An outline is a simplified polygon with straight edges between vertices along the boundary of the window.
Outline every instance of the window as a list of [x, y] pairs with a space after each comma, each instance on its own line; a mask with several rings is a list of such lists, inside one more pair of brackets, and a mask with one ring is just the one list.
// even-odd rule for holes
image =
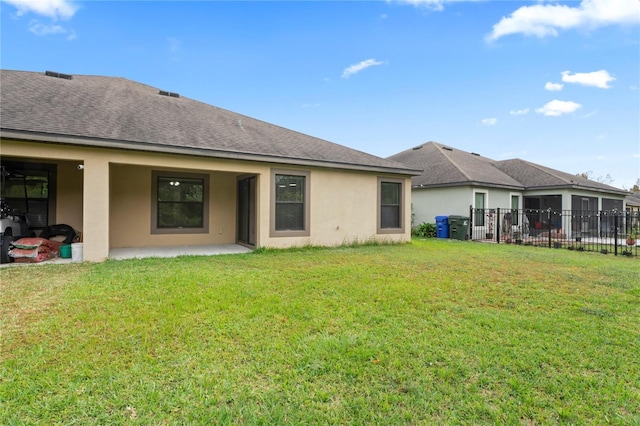
[[475, 200], [475, 209], [474, 226], [484, 226], [485, 222], [484, 212], [485, 206], [485, 193], [477, 192], [474, 194]]
[[310, 185], [309, 172], [278, 170], [272, 170], [271, 199], [272, 197], [270, 236], [306, 236], [310, 235], [309, 212], [309, 189]]
[[403, 204], [403, 179], [394, 179], [378, 178], [378, 233], [404, 233], [404, 222], [403, 217], [404, 213]]
[[152, 208], [151, 233], [208, 233], [208, 176], [183, 173], [169, 173], [154, 172], [152, 179], [153, 204]]
[[511, 198], [512, 220], [512, 224], [515, 225], [519, 225], [519, 209], [520, 197], [517, 195], [512, 195]]

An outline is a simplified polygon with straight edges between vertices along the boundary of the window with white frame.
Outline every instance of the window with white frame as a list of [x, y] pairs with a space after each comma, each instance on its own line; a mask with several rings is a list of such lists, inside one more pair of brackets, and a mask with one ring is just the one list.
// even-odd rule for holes
[[519, 214], [520, 196], [518, 195], [512, 195], [511, 198], [512, 220], [512, 224], [515, 225], [519, 225]]
[[475, 209], [474, 226], [485, 226], [485, 204], [486, 194], [482, 192], [476, 192], [474, 195], [474, 203]]

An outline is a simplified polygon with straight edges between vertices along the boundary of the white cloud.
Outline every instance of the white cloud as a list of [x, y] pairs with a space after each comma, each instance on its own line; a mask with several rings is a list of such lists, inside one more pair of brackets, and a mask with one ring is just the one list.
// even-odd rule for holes
[[611, 88], [608, 83], [617, 79], [613, 77], [605, 70], [598, 71], [587, 73], [576, 73], [571, 75], [570, 71], [566, 71], [562, 72], [562, 81], [568, 83], [575, 83], [583, 85], [606, 89]]
[[57, 35], [65, 34], [68, 41], [76, 38], [75, 30], [67, 28], [57, 23], [58, 21], [72, 18], [75, 13], [79, 8], [67, 0], [0, 0], [12, 5], [18, 10], [16, 14], [18, 17], [31, 13], [50, 19], [52, 23], [42, 23], [37, 19], [30, 20], [28, 27], [29, 31], [38, 36]]
[[497, 118], [488, 118], [481, 120], [482, 124], [488, 126], [492, 126], [496, 124], [497, 122]]
[[528, 114], [529, 110], [529, 108], [524, 108], [526, 109], [516, 110], [511, 110], [510, 113], [512, 115], [524, 115]]
[[582, 119], [589, 118], [598, 114], [598, 112], [599, 111], [595, 110], [588, 113], [581, 117], [584, 118]]
[[60, 25], [54, 24], [43, 24], [36, 20], [31, 20], [29, 24], [29, 31], [36, 35], [41, 36], [60, 34], [67, 34], [67, 40], [73, 40], [76, 38], [76, 34], [74, 30], [69, 30], [64, 27]]
[[420, 7], [425, 7], [430, 9], [439, 11], [443, 10], [443, 4], [448, 0], [398, 0], [398, 3], [402, 3]]
[[1, 0], [12, 5], [17, 8], [19, 17], [29, 12], [39, 15], [48, 17], [55, 20], [62, 19], [71, 19], [78, 9], [73, 3], [67, 0]]
[[583, 106], [582, 105], [572, 101], [567, 101], [553, 100], [544, 105], [543, 107], [536, 109], [536, 113], [537, 112], [546, 116], [559, 116], [570, 113], [574, 112]]
[[389, 3], [394, 2], [402, 4], [407, 4], [422, 8], [429, 9], [437, 11], [441, 11], [444, 9], [444, 5], [448, 3], [462, 2], [477, 1], [483, 1], [481, 0], [385, 0]]
[[352, 65], [345, 69], [342, 74], [342, 78], [348, 78], [353, 75], [363, 70], [372, 66], [382, 65], [383, 62], [372, 59], [368, 59], [357, 64]]
[[59, 25], [51, 25], [43, 24], [36, 20], [32, 20], [29, 24], [29, 31], [35, 34], [40, 36], [54, 34], [61, 34], [66, 33], [66, 29]]
[[540, 38], [548, 36], [557, 36], [559, 31], [577, 28], [590, 29], [610, 25], [633, 24], [640, 23], [640, 2], [636, 0], [582, 0], [578, 6], [572, 7], [567, 5], [551, 4], [538, 4], [520, 7], [509, 16], [503, 18], [493, 26], [492, 32], [486, 37], [488, 42], [494, 41], [504, 36], [514, 34], [532, 35]]
[[545, 85], [545, 89], [549, 91], [558, 91], [562, 90], [563, 86], [563, 84], [557, 83], [547, 82]]

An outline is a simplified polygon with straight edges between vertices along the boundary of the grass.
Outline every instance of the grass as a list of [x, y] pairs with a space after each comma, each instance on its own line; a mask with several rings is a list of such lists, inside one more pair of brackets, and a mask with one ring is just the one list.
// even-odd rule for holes
[[416, 239], [407, 245], [267, 250], [245, 255], [111, 261], [98, 264], [43, 265], [0, 269], [0, 313], [2, 332], [0, 355], [0, 424], [417, 424], [640, 424], [640, 263], [637, 259], [527, 247]]

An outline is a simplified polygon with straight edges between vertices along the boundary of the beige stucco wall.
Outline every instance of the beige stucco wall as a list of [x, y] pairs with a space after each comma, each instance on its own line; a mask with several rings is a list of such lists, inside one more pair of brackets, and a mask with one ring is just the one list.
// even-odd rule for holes
[[225, 172], [208, 172], [209, 178], [209, 234], [151, 234], [151, 206], [150, 199], [153, 170], [160, 170], [156, 167], [114, 164], [110, 168], [111, 183], [110, 188], [111, 195], [110, 212], [110, 248], [154, 246], [223, 244], [235, 243], [236, 237], [235, 230], [236, 194], [236, 174]]
[[[405, 242], [410, 240], [410, 203], [411, 197], [410, 178], [405, 178], [403, 196], [405, 201], [404, 218], [404, 232], [395, 234], [377, 234], [377, 213], [378, 177], [383, 175], [323, 169], [304, 169], [311, 170], [310, 179], [311, 191], [310, 204], [310, 235], [306, 237], [269, 237], [269, 216], [265, 214], [260, 216], [261, 246], [278, 248], [294, 246], [315, 245], [330, 246], [356, 242], [366, 242], [374, 240], [388, 242]], [[269, 201], [270, 185], [261, 185], [261, 198]], [[268, 202], [263, 204], [263, 208], [269, 208]]]
[[55, 223], [60, 223], [67, 224], [79, 231], [83, 229], [83, 223], [82, 208], [83, 200], [82, 196], [83, 192], [83, 173], [77, 169], [78, 162], [60, 161], [55, 163], [57, 164], [57, 187], [56, 196]]
[[[310, 172], [310, 235], [306, 237], [269, 237], [271, 168], [286, 169], [285, 165], [122, 150], [112, 150], [47, 143], [33, 143], [3, 139], [1, 154], [36, 162], [40, 161], [58, 164], [58, 177], [56, 219], [57, 223], [67, 223], [82, 232], [84, 245], [84, 260], [100, 261], [107, 258], [110, 248], [125, 247], [214, 244], [232, 243], [236, 241], [236, 204], [237, 176], [257, 175], [257, 246], [282, 247], [313, 245], [337, 245], [347, 242], [376, 240], [399, 242], [410, 241], [411, 194], [409, 177], [404, 177], [404, 231], [396, 234], [377, 234], [377, 198], [379, 174], [318, 168], [292, 168]], [[207, 173], [210, 178], [209, 232], [205, 234], [152, 235], [150, 231], [151, 210], [151, 174], [153, 170], [175, 170], [184, 172]], [[79, 163], [84, 165], [83, 171], [76, 170]]]

